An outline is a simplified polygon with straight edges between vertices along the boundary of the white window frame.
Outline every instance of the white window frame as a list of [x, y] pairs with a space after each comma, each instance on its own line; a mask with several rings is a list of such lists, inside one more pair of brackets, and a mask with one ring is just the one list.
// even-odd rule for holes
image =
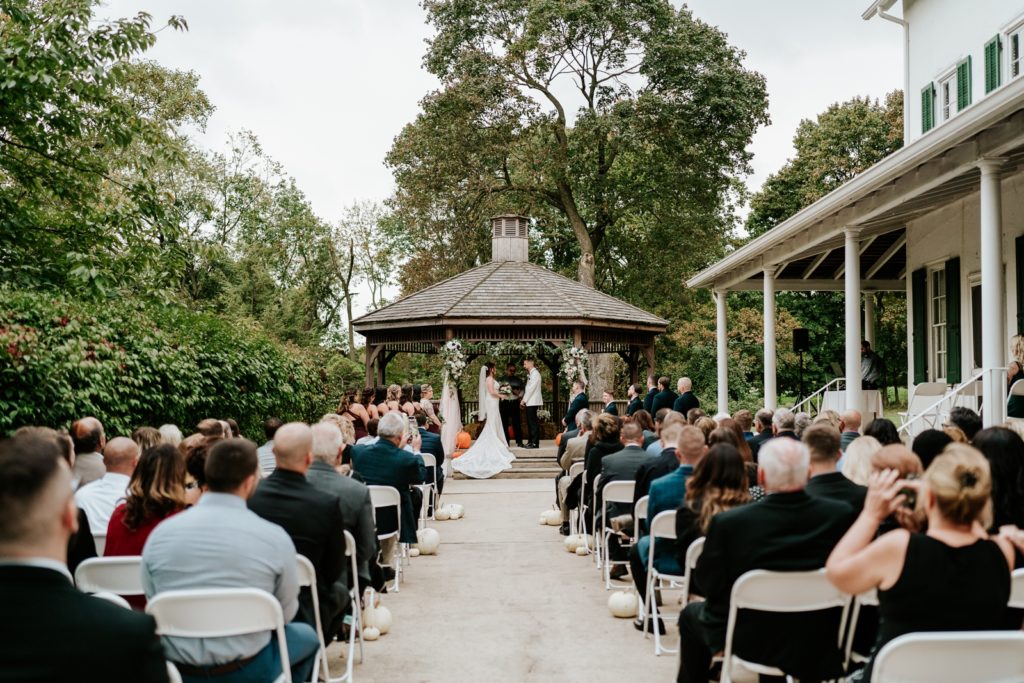
[[[1003, 43], [1002, 47], [1004, 72], [1003, 85], [1024, 75], [1024, 14], [1016, 18], [999, 33]], [[1017, 72], [1014, 74], [1014, 64], [1013, 51], [1014, 37], [1017, 42]]]
[[[945, 262], [937, 265], [927, 267], [927, 286], [928, 306], [927, 310], [929, 366], [931, 376], [930, 381], [939, 382], [944, 382], [946, 378], [948, 347], [948, 340], [945, 298], [946, 300]], [[936, 277], [941, 278], [941, 290], [936, 292]], [[936, 311], [938, 311], [942, 321], [937, 320]]]
[[[957, 67], [955, 63], [952, 68], [943, 71], [935, 80], [937, 87], [936, 93], [935, 120], [936, 126], [953, 118], [958, 113], [957, 104]], [[948, 104], [943, 100], [948, 96]]]

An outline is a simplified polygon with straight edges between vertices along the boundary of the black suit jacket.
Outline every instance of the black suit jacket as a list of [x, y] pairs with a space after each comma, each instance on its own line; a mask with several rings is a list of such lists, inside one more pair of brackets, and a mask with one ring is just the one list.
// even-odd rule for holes
[[685, 417], [690, 409], [701, 407], [699, 400], [692, 392], [688, 391], [679, 395], [674, 402], [673, 406], [673, 410], [680, 413]]
[[[707, 600], [700, 607], [700, 620], [707, 630], [708, 644], [714, 653], [724, 648], [731, 592], [735, 580], [749, 570], [796, 571], [811, 570], [823, 567], [828, 556], [852, 522], [854, 513], [848, 504], [813, 497], [802, 491], [771, 494], [758, 502], [717, 514], [711, 521], [703, 553], [693, 573]], [[833, 609], [822, 613], [770, 614], [743, 610], [740, 615], [734, 635], [734, 651], [738, 656], [778, 667], [798, 679], [820, 680], [837, 677], [841, 668], [841, 656], [835, 645], [840, 615]]]
[[575, 429], [577, 415], [580, 411], [589, 408], [589, 402], [586, 393], [579, 393], [572, 401], [569, 406], [566, 414], [564, 418], [566, 430], [570, 430]]
[[656, 416], [658, 411], [662, 408], [667, 408], [672, 409], [677, 398], [677, 393], [667, 389], [656, 394], [652, 402], [652, 418]]
[[656, 387], [651, 387], [648, 391], [646, 395], [643, 400], [643, 406], [646, 411], [651, 414], [652, 418], [654, 417], [653, 404], [654, 397], [657, 395], [658, 391]]
[[78, 591], [64, 575], [53, 569], [24, 566], [1, 566], [0, 571], [0, 602], [3, 612], [0, 627], [0, 680], [24, 683], [67, 681], [106, 683], [114, 681], [128, 681], [144, 683], [165, 683], [168, 679], [166, 665], [153, 617], [126, 609]]
[[602, 461], [607, 456], [619, 452], [622, 448], [621, 443], [617, 440], [613, 441], [600, 441], [595, 443], [590, 446], [585, 457], [584, 475], [585, 474], [584, 499], [588, 504], [593, 493], [593, 485], [596, 478], [602, 471]]
[[751, 448], [753, 461], [757, 462], [758, 451], [761, 445], [773, 437], [772, 429], [770, 427], [755, 434], [748, 442]]
[[604, 408], [603, 412], [611, 415], [618, 416], [618, 410], [617, 405], [613, 402], [609, 402], [611, 403], [606, 404]]
[[[422, 446], [421, 451], [434, 455], [436, 460], [439, 473], [445, 460], [444, 449], [439, 435], [430, 432], [422, 428], [419, 428]], [[428, 480], [431, 474], [436, 474], [428, 472]]]
[[642, 400], [638, 397], [633, 397], [630, 401], [627, 406], [626, 413], [627, 416], [632, 416], [634, 413], [643, 408], [643, 404]]
[[[344, 527], [338, 497], [315, 487], [300, 473], [278, 468], [269, 476], [261, 481], [248, 503], [248, 507], [259, 516], [282, 527], [291, 538], [298, 553], [307, 557], [315, 567], [322, 622], [326, 630], [332, 625], [347, 600], [344, 593], [335, 584], [344, 584], [345, 554]], [[304, 589], [300, 595], [300, 620], [315, 626], [314, 615], [309, 591]]]
[[808, 483], [805, 489], [808, 494], [815, 497], [837, 500], [848, 504], [858, 515], [863, 508], [866, 496], [867, 488], [855, 483], [839, 472], [830, 472], [824, 474], [813, 476]]
[[634, 477], [635, 482], [633, 506], [642, 497], [648, 495], [651, 482], [676, 470], [679, 466], [676, 456], [675, 446], [666, 448], [657, 456], [651, 458], [639, 466]]

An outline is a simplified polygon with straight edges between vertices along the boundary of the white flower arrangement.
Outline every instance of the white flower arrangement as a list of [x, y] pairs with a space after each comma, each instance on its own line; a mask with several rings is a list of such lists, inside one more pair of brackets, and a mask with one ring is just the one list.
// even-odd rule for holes
[[460, 384], [468, 364], [462, 342], [459, 340], [449, 340], [444, 345], [441, 350], [443, 366], [444, 379], [451, 384], [456, 385]]
[[587, 352], [584, 348], [575, 346], [570, 343], [567, 343], [560, 348], [561, 362], [561, 368], [560, 373], [570, 385], [578, 380], [583, 382], [585, 386], [587, 382], [587, 369], [589, 362], [589, 356]]
[[551, 420], [551, 412], [545, 409], [539, 409], [537, 412], [538, 419], [542, 422], [547, 422]]

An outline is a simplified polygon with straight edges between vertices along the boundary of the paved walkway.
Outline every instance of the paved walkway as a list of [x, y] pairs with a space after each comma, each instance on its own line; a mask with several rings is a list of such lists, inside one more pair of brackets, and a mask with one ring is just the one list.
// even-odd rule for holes
[[[464, 504], [467, 515], [462, 520], [430, 523], [442, 536], [438, 555], [413, 558], [399, 593], [382, 596], [395, 619], [390, 633], [365, 646], [365, 662], [354, 669], [357, 682], [431, 682], [560, 681], [616, 682], [638, 680], [657, 682], [675, 680], [676, 655], [653, 656], [653, 640], [643, 638], [629, 620], [614, 619], [606, 607], [608, 594], [591, 559], [566, 553], [556, 527], [538, 525], [539, 512], [552, 506], [552, 482], [541, 480], [448, 481], [443, 502]], [[330, 647], [332, 672], [341, 671], [340, 644]], [[670, 634], [668, 644], [675, 646], [675, 636]]]

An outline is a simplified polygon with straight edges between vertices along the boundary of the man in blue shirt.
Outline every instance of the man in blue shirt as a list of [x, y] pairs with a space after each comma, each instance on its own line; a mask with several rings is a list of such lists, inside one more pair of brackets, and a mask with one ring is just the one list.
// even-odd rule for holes
[[[647, 517], [649, 523], [661, 512], [676, 510], [682, 503], [685, 496], [687, 479], [707, 450], [703, 432], [694, 426], [686, 426], [681, 429], [675, 452], [679, 466], [672, 472], [657, 479], [650, 484]], [[640, 599], [645, 601], [648, 561], [651, 550], [651, 537], [647, 535], [642, 537], [630, 552], [630, 567]], [[660, 544], [655, 549], [655, 567], [661, 572], [681, 576], [682, 571], [671, 549]], [[634, 625], [639, 630], [644, 630], [645, 624], [639, 618]], [[664, 625], [660, 623], [656, 626], [664, 634]], [[650, 630], [652, 626], [649, 619], [645, 627]]]

